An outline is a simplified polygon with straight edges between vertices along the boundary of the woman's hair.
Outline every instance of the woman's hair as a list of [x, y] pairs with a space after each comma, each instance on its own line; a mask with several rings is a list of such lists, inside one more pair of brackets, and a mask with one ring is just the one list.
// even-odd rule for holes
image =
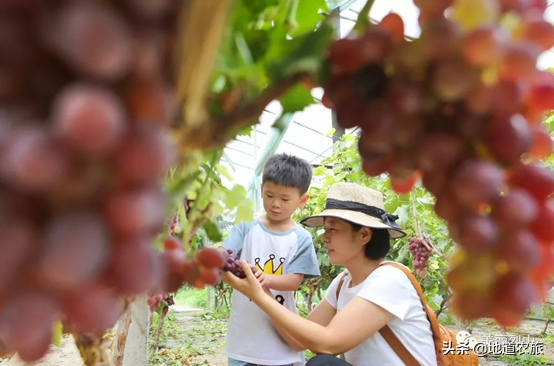
[[[388, 253], [390, 249], [390, 237], [387, 229], [379, 229], [371, 228], [372, 232], [372, 236], [370, 240], [366, 243], [364, 250], [364, 255], [369, 259], [376, 260], [385, 257]], [[347, 221], [355, 232], [359, 231], [363, 226]]]

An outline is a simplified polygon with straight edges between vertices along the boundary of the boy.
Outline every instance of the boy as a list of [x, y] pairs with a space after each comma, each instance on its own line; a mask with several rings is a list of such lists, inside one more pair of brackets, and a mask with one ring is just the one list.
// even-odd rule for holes
[[[235, 226], [221, 247], [222, 251], [229, 249], [233, 250], [241, 260], [246, 260], [257, 267], [260, 281], [283, 306], [296, 313], [294, 293], [305, 278], [316, 277], [320, 275], [317, 258], [309, 232], [296, 224], [291, 217], [295, 210], [304, 206], [308, 198], [307, 191], [312, 179], [312, 167], [308, 162], [302, 159], [284, 154], [277, 154], [268, 159], [264, 167], [261, 190], [265, 213], [254, 221]], [[303, 354], [293, 350], [280, 336], [274, 327], [270, 318], [252, 302], [238, 291], [234, 291], [226, 342], [226, 354], [229, 359], [229, 366], [276, 365], [284, 366], [303, 361]]]

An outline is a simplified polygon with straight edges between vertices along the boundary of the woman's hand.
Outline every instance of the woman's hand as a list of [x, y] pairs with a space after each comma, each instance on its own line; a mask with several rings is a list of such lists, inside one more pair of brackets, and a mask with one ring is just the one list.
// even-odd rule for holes
[[246, 276], [246, 279], [241, 279], [229, 272], [223, 270], [221, 277], [222, 281], [226, 283], [246, 296], [253, 301], [260, 296], [266, 296], [264, 290], [259, 282], [258, 278], [254, 275], [247, 261], [242, 260], [240, 263], [243, 270]]

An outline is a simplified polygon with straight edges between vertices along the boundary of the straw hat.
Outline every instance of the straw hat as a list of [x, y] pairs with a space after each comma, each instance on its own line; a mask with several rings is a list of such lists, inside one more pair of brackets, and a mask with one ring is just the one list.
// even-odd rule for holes
[[390, 237], [394, 239], [402, 237], [406, 235], [395, 221], [399, 218], [384, 211], [383, 195], [378, 191], [352, 183], [335, 183], [329, 190], [326, 202], [326, 206], [323, 212], [309, 217], [302, 220], [301, 223], [310, 227], [323, 226], [325, 217], [336, 217], [363, 226], [371, 228], [381, 228], [388, 229]]

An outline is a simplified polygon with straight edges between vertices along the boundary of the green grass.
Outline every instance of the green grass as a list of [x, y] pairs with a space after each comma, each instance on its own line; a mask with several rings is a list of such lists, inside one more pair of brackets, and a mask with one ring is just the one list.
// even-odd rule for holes
[[456, 319], [447, 311], [443, 311], [440, 315], [438, 319], [439, 323], [445, 325], [449, 325], [451, 326], [456, 324]]
[[549, 345], [554, 344], [554, 336], [552, 335], [547, 335], [546, 337], [542, 339], [542, 341], [545, 345]]
[[521, 354], [514, 356], [508, 356], [504, 355], [499, 357], [499, 360], [505, 362], [509, 363], [510, 365], [527, 366], [540, 366], [553, 365], [549, 361], [542, 356], [538, 356], [530, 354]]
[[[197, 289], [187, 286], [182, 286], [175, 295], [174, 300], [177, 305], [205, 309], [207, 304], [206, 302], [207, 298], [207, 289]], [[213, 290], [212, 292], [212, 299], [213, 297]]]

